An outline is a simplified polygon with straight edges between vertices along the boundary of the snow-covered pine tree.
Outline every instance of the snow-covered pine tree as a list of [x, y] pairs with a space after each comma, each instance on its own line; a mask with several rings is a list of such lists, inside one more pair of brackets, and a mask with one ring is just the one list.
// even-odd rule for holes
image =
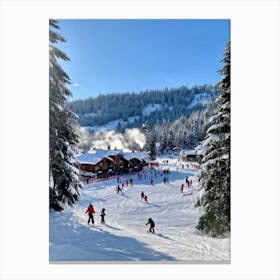
[[142, 125], [141, 132], [145, 135], [146, 141], [146, 145], [145, 143], [144, 149], [149, 152], [150, 158], [151, 160], [155, 160], [156, 156], [156, 141], [154, 132], [149, 125], [145, 123], [145, 124]]
[[204, 154], [201, 165], [202, 169], [199, 178], [200, 187], [202, 192], [200, 203], [204, 212], [198, 221], [197, 228], [212, 236], [218, 236], [230, 231], [230, 91], [231, 93], [230, 86], [230, 40], [225, 49], [224, 56], [221, 61], [225, 64], [219, 72], [221, 73], [222, 77], [221, 81], [217, 84], [218, 96], [216, 100], [216, 112], [209, 120], [207, 133], [205, 138], [201, 145], [201, 148]]
[[74, 151], [78, 141], [78, 137], [75, 133], [72, 127], [72, 122], [77, 116], [67, 108], [67, 98], [72, 95], [67, 86], [72, 83], [69, 77], [59, 64], [57, 60], [61, 59], [67, 61], [69, 60], [66, 54], [53, 45], [56, 43], [61, 42], [65, 42], [65, 39], [59, 34], [53, 31], [52, 29], [59, 29], [57, 20], [50, 20], [49, 23], [50, 27], [49, 34], [49, 182], [49, 208], [58, 211], [63, 210], [66, 205], [72, 205], [78, 200], [80, 184], [78, 176], [79, 172], [75, 158]]

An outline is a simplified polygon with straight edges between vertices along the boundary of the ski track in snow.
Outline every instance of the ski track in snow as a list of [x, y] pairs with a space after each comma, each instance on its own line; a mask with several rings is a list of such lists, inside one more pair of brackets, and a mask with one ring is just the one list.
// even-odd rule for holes
[[[163, 185], [163, 177], [168, 175], [154, 177], [154, 185], [149, 184], [149, 178], [150, 170], [146, 170], [147, 175], [146, 179], [138, 180], [137, 174], [131, 176], [134, 181], [133, 187], [125, 187], [123, 193], [117, 194], [115, 190], [117, 183], [115, 179], [85, 186], [81, 193], [80, 201], [74, 207], [70, 207], [62, 213], [50, 212], [50, 247], [49, 252], [51, 261], [61, 260], [66, 261], [187, 261], [211, 261], [215, 260], [230, 261], [230, 238], [213, 238], [204, 235], [194, 228], [201, 214], [198, 209], [194, 209], [194, 201], [192, 196], [181, 196], [180, 187], [186, 176], [193, 180], [193, 188], [185, 188], [184, 192], [192, 191], [195, 197], [196, 191], [195, 170], [187, 169], [177, 171], [176, 160], [168, 158], [170, 164], [163, 164], [160, 158], [161, 167], [170, 169], [171, 173], [168, 177], [171, 184]], [[95, 226], [87, 224], [88, 216], [85, 212], [90, 201], [93, 205], [96, 212], [94, 216]], [[145, 225], [150, 216], [155, 222], [156, 234], [146, 233], [150, 225]], [[106, 215], [105, 220], [107, 225], [101, 225], [100, 213], [102, 208], [106, 209]], [[140, 201], [141, 190], [148, 195], [148, 203]]]

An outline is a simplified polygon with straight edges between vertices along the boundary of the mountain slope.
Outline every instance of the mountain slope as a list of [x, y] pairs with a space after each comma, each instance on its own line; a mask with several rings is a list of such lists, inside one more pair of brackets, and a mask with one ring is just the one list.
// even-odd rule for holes
[[71, 110], [79, 115], [79, 121], [81, 126], [96, 128], [101, 127], [108, 126], [108, 124], [114, 122], [114, 130], [123, 131], [127, 128], [141, 127], [143, 123], [147, 122], [151, 125], [161, 123], [164, 121], [173, 121], [183, 116], [191, 114], [191, 112], [202, 109], [205, 104], [212, 101], [216, 96], [216, 92], [214, 87], [210, 85], [196, 86], [191, 88], [183, 87], [173, 89], [153, 90], [137, 93], [109, 94], [83, 100], [77, 100], [69, 104]]
[[[61, 213], [50, 213], [50, 260], [54, 261], [59, 260], [75, 261], [79, 260], [88, 261], [199, 261], [216, 261], [229, 262], [229, 252], [230, 238], [213, 238], [202, 235], [194, 228], [201, 213], [194, 206], [194, 200], [192, 195], [183, 196], [180, 192], [180, 187], [186, 175], [194, 181], [194, 188], [185, 189], [185, 193], [193, 192], [194, 196], [197, 196], [195, 177], [197, 169], [181, 169], [182, 166], [178, 164], [177, 159], [169, 159], [169, 164], [163, 164], [164, 157], [160, 160], [162, 168], [170, 168], [169, 185], [163, 184], [163, 176], [154, 177], [154, 185], [150, 185], [150, 171], [146, 169], [146, 179], [143, 174], [141, 181], [137, 175], [133, 176], [134, 183], [133, 187], [125, 187], [123, 194], [116, 194], [115, 189], [117, 184], [116, 179], [97, 183], [86, 186], [82, 192], [79, 204]], [[96, 211], [95, 220], [96, 226], [87, 225], [87, 215], [85, 211], [90, 201], [94, 206]], [[147, 233], [148, 228], [145, 224], [150, 216], [154, 219], [156, 226], [156, 235]], [[100, 212], [102, 208], [106, 209], [106, 227], [100, 224]], [[142, 190], [148, 195], [148, 203], [140, 202], [140, 196]]]

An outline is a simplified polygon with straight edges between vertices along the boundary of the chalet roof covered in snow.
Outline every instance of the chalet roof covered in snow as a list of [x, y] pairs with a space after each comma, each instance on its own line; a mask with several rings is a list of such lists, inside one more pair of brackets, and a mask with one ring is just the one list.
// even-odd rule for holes
[[84, 153], [76, 157], [77, 161], [84, 164], [96, 164], [102, 160], [104, 158], [106, 158], [112, 161], [114, 160], [108, 156], [108, 150], [95, 150], [95, 151]]
[[183, 150], [180, 152], [180, 156], [186, 156], [190, 155], [195, 156], [197, 155], [197, 152], [194, 150]]
[[147, 161], [149, 158], [149, 157], [148, 153], [143, 151], [144, 152], [127, 152], [123, 154], [124, 158], [128, 160], [130, 160], [134, 158], [141, 160], [139, 161], [143, 160]]
[[132, 160], [130, 159], [136, 158], [140, 160], [144, 160], [147, 161], [149, 157], [147, 152], [124, 152], [121, 150], [108, 150], [96, 149], [85, 153], [84, 153], [76, 157], [76, 158], [80, 163], [87, 164], [96, 164], [99, 162], [104, 158], [106, 158], [112, 161], [114, 160], [109, 156], [121, 155], [127, 160]]

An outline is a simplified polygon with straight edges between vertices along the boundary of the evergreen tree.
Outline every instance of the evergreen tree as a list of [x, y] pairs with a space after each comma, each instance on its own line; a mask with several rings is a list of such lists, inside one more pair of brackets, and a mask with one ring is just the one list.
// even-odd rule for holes
[[156, 144], [155, 135], [151, 129], [151, 127], [149, 125], [145, 124], [144, 123], [141, 130], [144, 134], [146, 139], [146, 143], [144, 147], [145, 150], [149, 152], [150, 156], [150, 159], [153, 160], [156, 158]]
[[206, 137], [201, 146], [204, 155], [202, 159], [202, 170], [199, 176], [199, 180], [202, 193], [200, 204], [204, 212], [198, 221], [197, 228], [212, 236], [218, 236], [230, 231], [230, 64], [230, 43], [229, 41], [225, 49], [224, 56], [221, 61], [225, 64], [219, 72], [221, 73], [222, 77], [221, 81], [217, 84], [218, 96], [216, 100], [216, 112], [209, 120], [208, 128]]
[[52, 29], [59, 29], [58, 22], [55, 20], [50, 20], [49, 23], [50, 27], [49, 34], [49, 117], [49, 178], [50, 182], [49, 187], [49, 208], [59, 211], [64, 209], [65, 205], [71, 205], [78, 201], [80, 184], [78, 176], [79, 172], [77, 163], [74, 155], [74, 151], [78, 141], [78, 138], [72, 126], [73, 120], [78, 117], [67, 108], [67, 98], [72, 95], [67, 87], [71, 82], [70, 78], [64, 71], [59, 64], [57, 60], [61, 59], [67, 61], [69, 60], [66, 54], [53, 45], [56, 43], [61, 42], [65, 42], [65, 39], [59, 34], [53, 31]]

